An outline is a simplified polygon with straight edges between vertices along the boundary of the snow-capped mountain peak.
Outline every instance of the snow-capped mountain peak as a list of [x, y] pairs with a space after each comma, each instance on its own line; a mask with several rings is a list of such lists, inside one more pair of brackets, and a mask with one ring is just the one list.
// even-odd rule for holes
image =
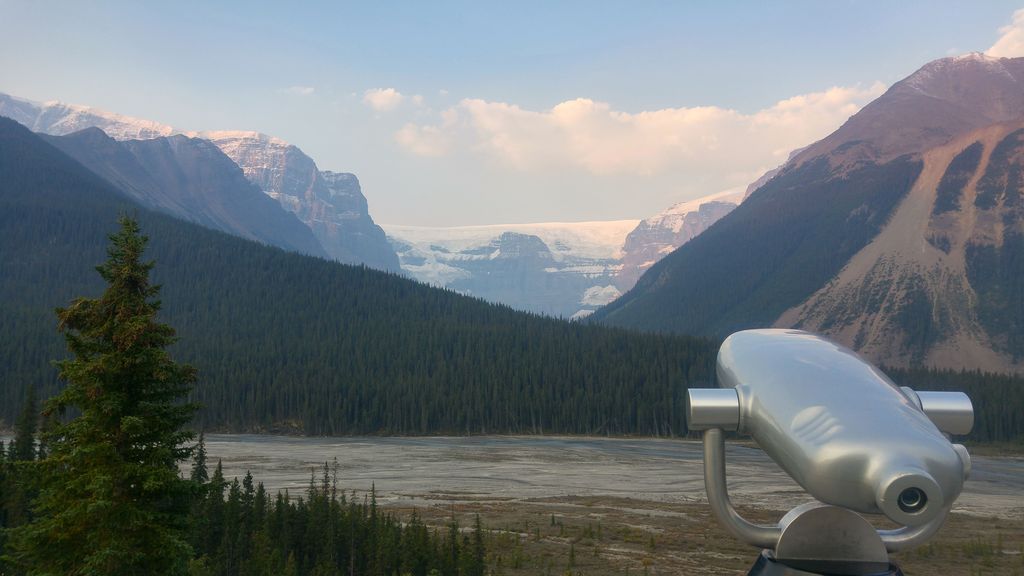
[[86, 106], [70, 104], [54, 100], [41, 103], [0, 93], [0, 115], [7, 116], [35, 131], [55, 135], [65, 135], [90, 127], [98, 127], [114, 139], [118, 140], [158, 138], [180, 132], [173, 127], [158, 122], [121, 115]]

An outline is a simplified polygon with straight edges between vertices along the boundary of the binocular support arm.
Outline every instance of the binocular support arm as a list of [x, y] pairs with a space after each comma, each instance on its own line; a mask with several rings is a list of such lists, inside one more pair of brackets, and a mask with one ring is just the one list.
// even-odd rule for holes
[[722, 428], [711, 428], [704, 431], [703, 438], [704, 460], [704, 478], [707, 495], [713, 514], [730, 533], [742, 541], [758, 547], [774, 549], [782, 532], [778, 526], [766, 526], [751, 523], [740, 516], [733, 507], [728, 495], [725, 466], [725, 444]]
[[[754, 524], [741, 517], [732, 505], [728, 494], [725, 465], [725, 443], [722, 428], [709, 428], [704, 431], [703, 438], [705, 487], [712, 513], [725, 529], [737, 538], [751, 545], [763, 548], [775, 549], [782, 534], [782, 529], [779, 525], [770, 526]], [[949, 511], [949, 507], [945, 507], [941, 513], [927, 523], [912, 527], [908, 526], [891, 530], [877, 530], [878, 535], [888, 552], [893, 553], [919, 546], [932, 537], [942, 525]]]
[[950, 511], [950, 507], [945, 507], [935, 518], [924, 524], [914, 527], [906, 526], [898, 529], [888, 530], [877, 530], [878, 534], [884, 544], [887, 551], [891, 553], [913, 548], [922, 545], [934, 535], [941, 527]]

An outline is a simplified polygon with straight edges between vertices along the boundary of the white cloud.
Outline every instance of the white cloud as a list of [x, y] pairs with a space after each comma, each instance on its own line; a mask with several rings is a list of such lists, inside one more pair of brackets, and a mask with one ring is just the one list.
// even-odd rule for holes
[[312, 95], [315, 91], [315, 87], [305, 86], [293, 86], [280, 90], [281, 93], [292, 95], [303, 96], [307, 96]]
[[1017, 57], [1024, 56], [1024, 9], [1019, 9], [1014, 14], [1011, 23], [999, 29], [1000, 37], [985, 53], [989, 56], [998, 57]]
[[393, 88], [375, 88], [364, 91], [363, 102], [378, 112], [389, 111], [398, 107], [406, 97]]
[[427, 157], [439, 157], [447, 154], [451, 145], [451, 139], [437, 126], [418, 126], [409, 122], [395, 134], [396, 141], [415, 155]]
[[393, 88], [375, 88], [364, 91], [363, 102], [378, 112], [392, 111], [397, 108], [405, 102], [411, 103], [414, 107], [419, 108], [424, 105], [424, 96], [416, 94], [410, 96], [401, 93]]
[[449, 110], [442, 113], [442, 124], [438, 126], [430, 125], [421, 126], [411, 123], [406, 124], [395, 135], [396, 142], [416, 155], [426, 157], [438, 157], [446, 155], [450, 150], [453, 143], [452, 136], [454, 125], [459, 121], [458, 114], [453, 110]]
[[566, 101], [544, 111], [530, 110], [508, 103], [467, 98], [445, 112], [443, 122], [437, 125], [407, 124], [396, 136], [396, 141], [416, 155], [437, 156], [459, 150], [482, 154], [521, 171], [578, 169], [601, 176], [624, 175], [698, 174], [719, 189], [747, 183], [733, 180], [782, 164], [790, 151], [824, 137], [886, 88], [880, 82], [869, 87], [837, 88], [788, 98], [762, 110], [748, 114], [716, 106], [671, 108], [633, 113], [614, 110], [609, 104], [584, 98]]

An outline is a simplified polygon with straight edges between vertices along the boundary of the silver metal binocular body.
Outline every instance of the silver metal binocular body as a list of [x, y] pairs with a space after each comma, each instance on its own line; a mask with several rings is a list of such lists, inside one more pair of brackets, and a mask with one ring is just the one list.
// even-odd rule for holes
[[930, 537], [960, 493], [970, 469], [970, 458], [963, 446], [951, 444], [946, 434], [967, 434], [973, 425], [973, 409], [967, 396], [958, 392], [917, 392], [896, 386], [880, 371], [853, 352], [822, 337], [800, 330], [747, 330], [728, 337], [720, 349], [717, 366], [720, 389], [689, 390], [686, 421], [690, 430], [708, 430], [716, 434], [705, 437], [706, 479], [709, 498], [719, 517], [733, 532], [758, 545], [769, 545], [782, 528], [750, 526], [734, 515], [725, 493], [724, 464], [708, 461], [721, 458], [721, 429], [751, 435], [770, 457], [818, 501], [862, 513], [881, 513], [908, 529], [879, 533], [890, 551]]

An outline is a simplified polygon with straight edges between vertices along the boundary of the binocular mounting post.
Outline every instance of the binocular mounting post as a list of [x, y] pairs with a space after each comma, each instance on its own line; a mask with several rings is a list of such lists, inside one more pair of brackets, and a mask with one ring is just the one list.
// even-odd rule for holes
[[928, 540], [941, 526], [948, 512], [947, 507], [939, 515], [923, 525], [892, 530], [877, 530], [860, 515], [847, 509], [815, 502], [800, 505], [789, 512], [774, 526], [753, 524], [740, 516], [730, 502], [726, 484], [724, 435], [721, 428], [709, 428], [704, 431], [703, 441], [705, 485], [710, 506], [714, 515], [725, 529], [740, 540], [764, 549], [748, 573], [749, 576], [903, 576], [901, 570], [889, 561], [888, 553], [914, 547]]

